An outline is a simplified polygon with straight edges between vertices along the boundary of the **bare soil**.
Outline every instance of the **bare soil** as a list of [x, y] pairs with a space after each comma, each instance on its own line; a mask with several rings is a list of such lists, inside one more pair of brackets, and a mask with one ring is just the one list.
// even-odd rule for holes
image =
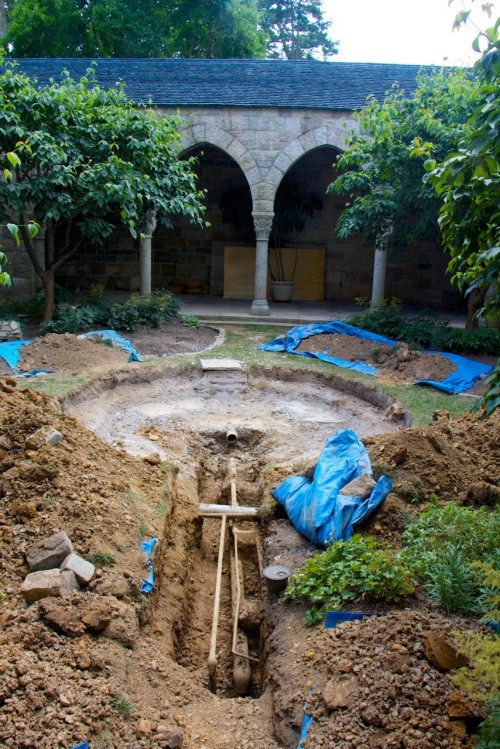
[[[269, 591], [261, 578], [258, 562], [296, 567], [314, 551], [275, 510], [270, 491], [286, 474], [301, 473], [319, 451], [325, 435], [356, 418], [375, 470], [390, 472], [395, 489], [361, 529], [397, 543], [406, 519], [430, 493], [467, 504], [492, 504], [499, 499], [500, 416], [485, 421], [468, 415], [451, 421], [444, 411], [426, 428], [401, 428], [386, 416], [387, 396], [357, 385], [348, 393], [330, 378], [285, 371], [248, 372], [243, 380], [205, 383], [201, 374], [180, 367], [167, 374], [106, 357], [120, 353], [100, 343], [46, 336], [23, 364], [31, 369], [45, 357], [44, 366], [72, 374], [101, 366], [102, 380], [65, 405], [21, 387], [10, 377], [0, 377], [0, 589], [6, 596], [0, 603], [0, 745], [11, 748], [68, 749], [87, 739], [91, 749], [148, 749], [158, 747], [193, 749], [296, 749], [305, 706], [314, 719], [303, 749], [367, 747], [425, 749], [468, 747], [479, 713], [425, 657], [426, 634], [479, 626], [474, 621], [438, 615], [416, 597], [384, 616], [338, 626], [334, 631], [303, 626], [303, 609]], [[244, 636], [252, 662], [248, 694], [238, 696], [233, 683], [230, 522], [226, 531], [215, 678], [207, 667], [222, 520], [199, 518], [199, 502], [230, 503], [232, 489], [228, 474], [229, 458], [235, 460], [238, 504], [263, 508], [263, 520], [238, 522], [239, 528], [252, 531], [240, 548], [243, 598], [238, 631], [238, 649]], [[107, 553], [116, 561], [99, 569], [89, 586], [64, 599], [49, 598], [26, 607], [19, 592], [28, 570], [24, 555], [29, 546], [62, 528], [83, 557]], [[149, 331], [134, 342], [141, 355], [200, 350], [215, 342], [217, 330]], [[139, 540], [157, 536], [154, 555], [155, 589], [145, 596], [138, 589], [147, 572]], [[56, 427], [64, 437], [56, 447], [29, 448], [25, 440], [42, 426]], [[226, 425], [237, 420], [238, 442], [227, 443]]]

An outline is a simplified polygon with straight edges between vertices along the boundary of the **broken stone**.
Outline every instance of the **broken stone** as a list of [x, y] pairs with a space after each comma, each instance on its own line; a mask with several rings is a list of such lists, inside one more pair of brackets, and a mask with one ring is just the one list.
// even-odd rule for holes
[[50, 598], [42, 600], [39, 606], [40, 613], [44, 621], [55, 630], [70, 636], [77, 636], [81, 634], [85, 631], [85, 626], [80, 620], [77, 608], [74, 606], [66, 606]]
[[25, 439], [25, 445], [27, 449], [38, 450], [45, 445], [48, 445], [54, 447], [63, 439], [63, 435], [56, 429], [50, 426], [43, 426]]
[[398, 403], [394, 403], [385, 410], [384, 415], [386, 419], [396, 422], [405, 422], [407, 415], [407, 411], [405, 407]]
[[367, 498], [371, 493], [376, 483], [371, 475], [367, 474], [362, 474], [357, 478], [348, 483], [341, 489], [340, 494], [344, 496], [354, 496], [363, 499]]
[[73, 547], [70, 539], [64, 531], [59, 531], [47, 538], [46, 538], [29, 548], [26, 553], [26, 559], [30, 569], [33, 572], [58, 568], [69, 554], [73, 553]]
[[355, 695], [357, 688], [357, 681], [355, 677], [338, 681], [331, 680], [327, 682], [323, 691], [323, 697], [326, 707], [330, 711], [343, 707], [348, 707]]
[[33, 502], [17, 499], [12, 502], [12, 510], [13, 514], [17, 517], [24, 517], [31, 518], [35, 516], [37, 512], [36, 508], [36, 504]]
[[61, 570], [72, 570], [74, 573], [80, 585], [87, 585], [95, 574], [95, 566], [75, 553], [73, 552], [65, 558], [60, 567]]
[[445, 671], [461, 667], [467, 664], [467, 660], [465, 656], [458, 653], [456, 648], [449, 639], [442, 636], [430, 630], [424, 642], [425, 654], [427, 658], [435, 667], [441, 671]]
[[161, 461], [161, 457], [159, 453], [152, 453], [145, 456], [144, 456], [143, 460], [150, 465], [160, 465]]
[[130, 587], [128, 582], [121, 573], [109, 573], [97, 582], [95, 589], [99, 594], [105, 596], [109, 595], [118, 598], [122, 598], [126, 596], [130, 593]]
[[156, 736], [162, 740], [162, 744], [165, 749], [181, 749], [183, 742], [183, 732], [179, 729], [173, 729], [165, 724], [161, 723], [157, 727]]
[[38, 600], [48, 597], [66, 597], [75, 590], [79, 589], [78, 583], [74, 574], [72, 571], [62, 571], [58, 569], [34, 571], [26, 576], [21, 588], [21, 593], [26, 603], [30, 604]]
[[136, 732], [138, 736], [146, 736], [150, 734], [153, 730], [153, 726], [151, 722], [141, 717], [137, 723]]

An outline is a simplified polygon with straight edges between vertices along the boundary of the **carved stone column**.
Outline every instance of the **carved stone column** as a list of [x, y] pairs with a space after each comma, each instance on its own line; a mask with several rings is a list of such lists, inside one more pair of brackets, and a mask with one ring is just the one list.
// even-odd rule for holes
[[148, 211], [146, 215], [141, 237], [140, 242], [140, 294], [151, 294], [151, 277], [152, 263], [151, 252], [152, 236], [157, 224], [155, 211]]
[[374, 307], [378, 306], [384, 301], [385, 285], [386, 270], [388, 246], [392, 233], [393, 227], [391, 222], [387, 222], [375, 243], [375, 248], [373, 272], [371, 306]]
[[268, 250], [269, 237], [274, 216], [274, 212], [252, 212], [256, 235], [256, 255], [255, 270], [254, 297], [251, 308], [250, 314], [256, 316], [267, 316], [270, 314], [267, 299]]

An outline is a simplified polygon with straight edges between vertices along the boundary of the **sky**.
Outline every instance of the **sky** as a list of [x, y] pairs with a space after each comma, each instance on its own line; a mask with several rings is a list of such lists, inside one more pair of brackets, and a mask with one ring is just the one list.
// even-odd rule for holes
[[[436, 65], [472, 65], [479, 56], [471, 49], [472, 42], [477, 34], [471, 25], [452, 31], [455, 16], [463, 7], [461, 0], [455, 0], [449, 8], [447, 0], [323, 0], [324, 17], [332, 22], [330, 36], [335, 40], [339, 40], [339, 53], [332, 59], [336, 61], [355, 62], [375, 62]], [[472, 16], [481, 29], [494, 24], [480, 10], [480, 0], [473, 5], [470, 0], [466, 0], [467, 9], [473, 8]], [[492, 18], [497, 18], [494, 10]]]

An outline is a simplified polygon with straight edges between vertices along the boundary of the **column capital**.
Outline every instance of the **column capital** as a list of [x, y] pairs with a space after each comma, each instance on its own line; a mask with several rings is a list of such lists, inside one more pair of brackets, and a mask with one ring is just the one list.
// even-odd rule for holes
[[252, 214], [257, 240], [268, 240], [270, 234], [274, 216], [274, 212], [262, 212], [254, 211]]

